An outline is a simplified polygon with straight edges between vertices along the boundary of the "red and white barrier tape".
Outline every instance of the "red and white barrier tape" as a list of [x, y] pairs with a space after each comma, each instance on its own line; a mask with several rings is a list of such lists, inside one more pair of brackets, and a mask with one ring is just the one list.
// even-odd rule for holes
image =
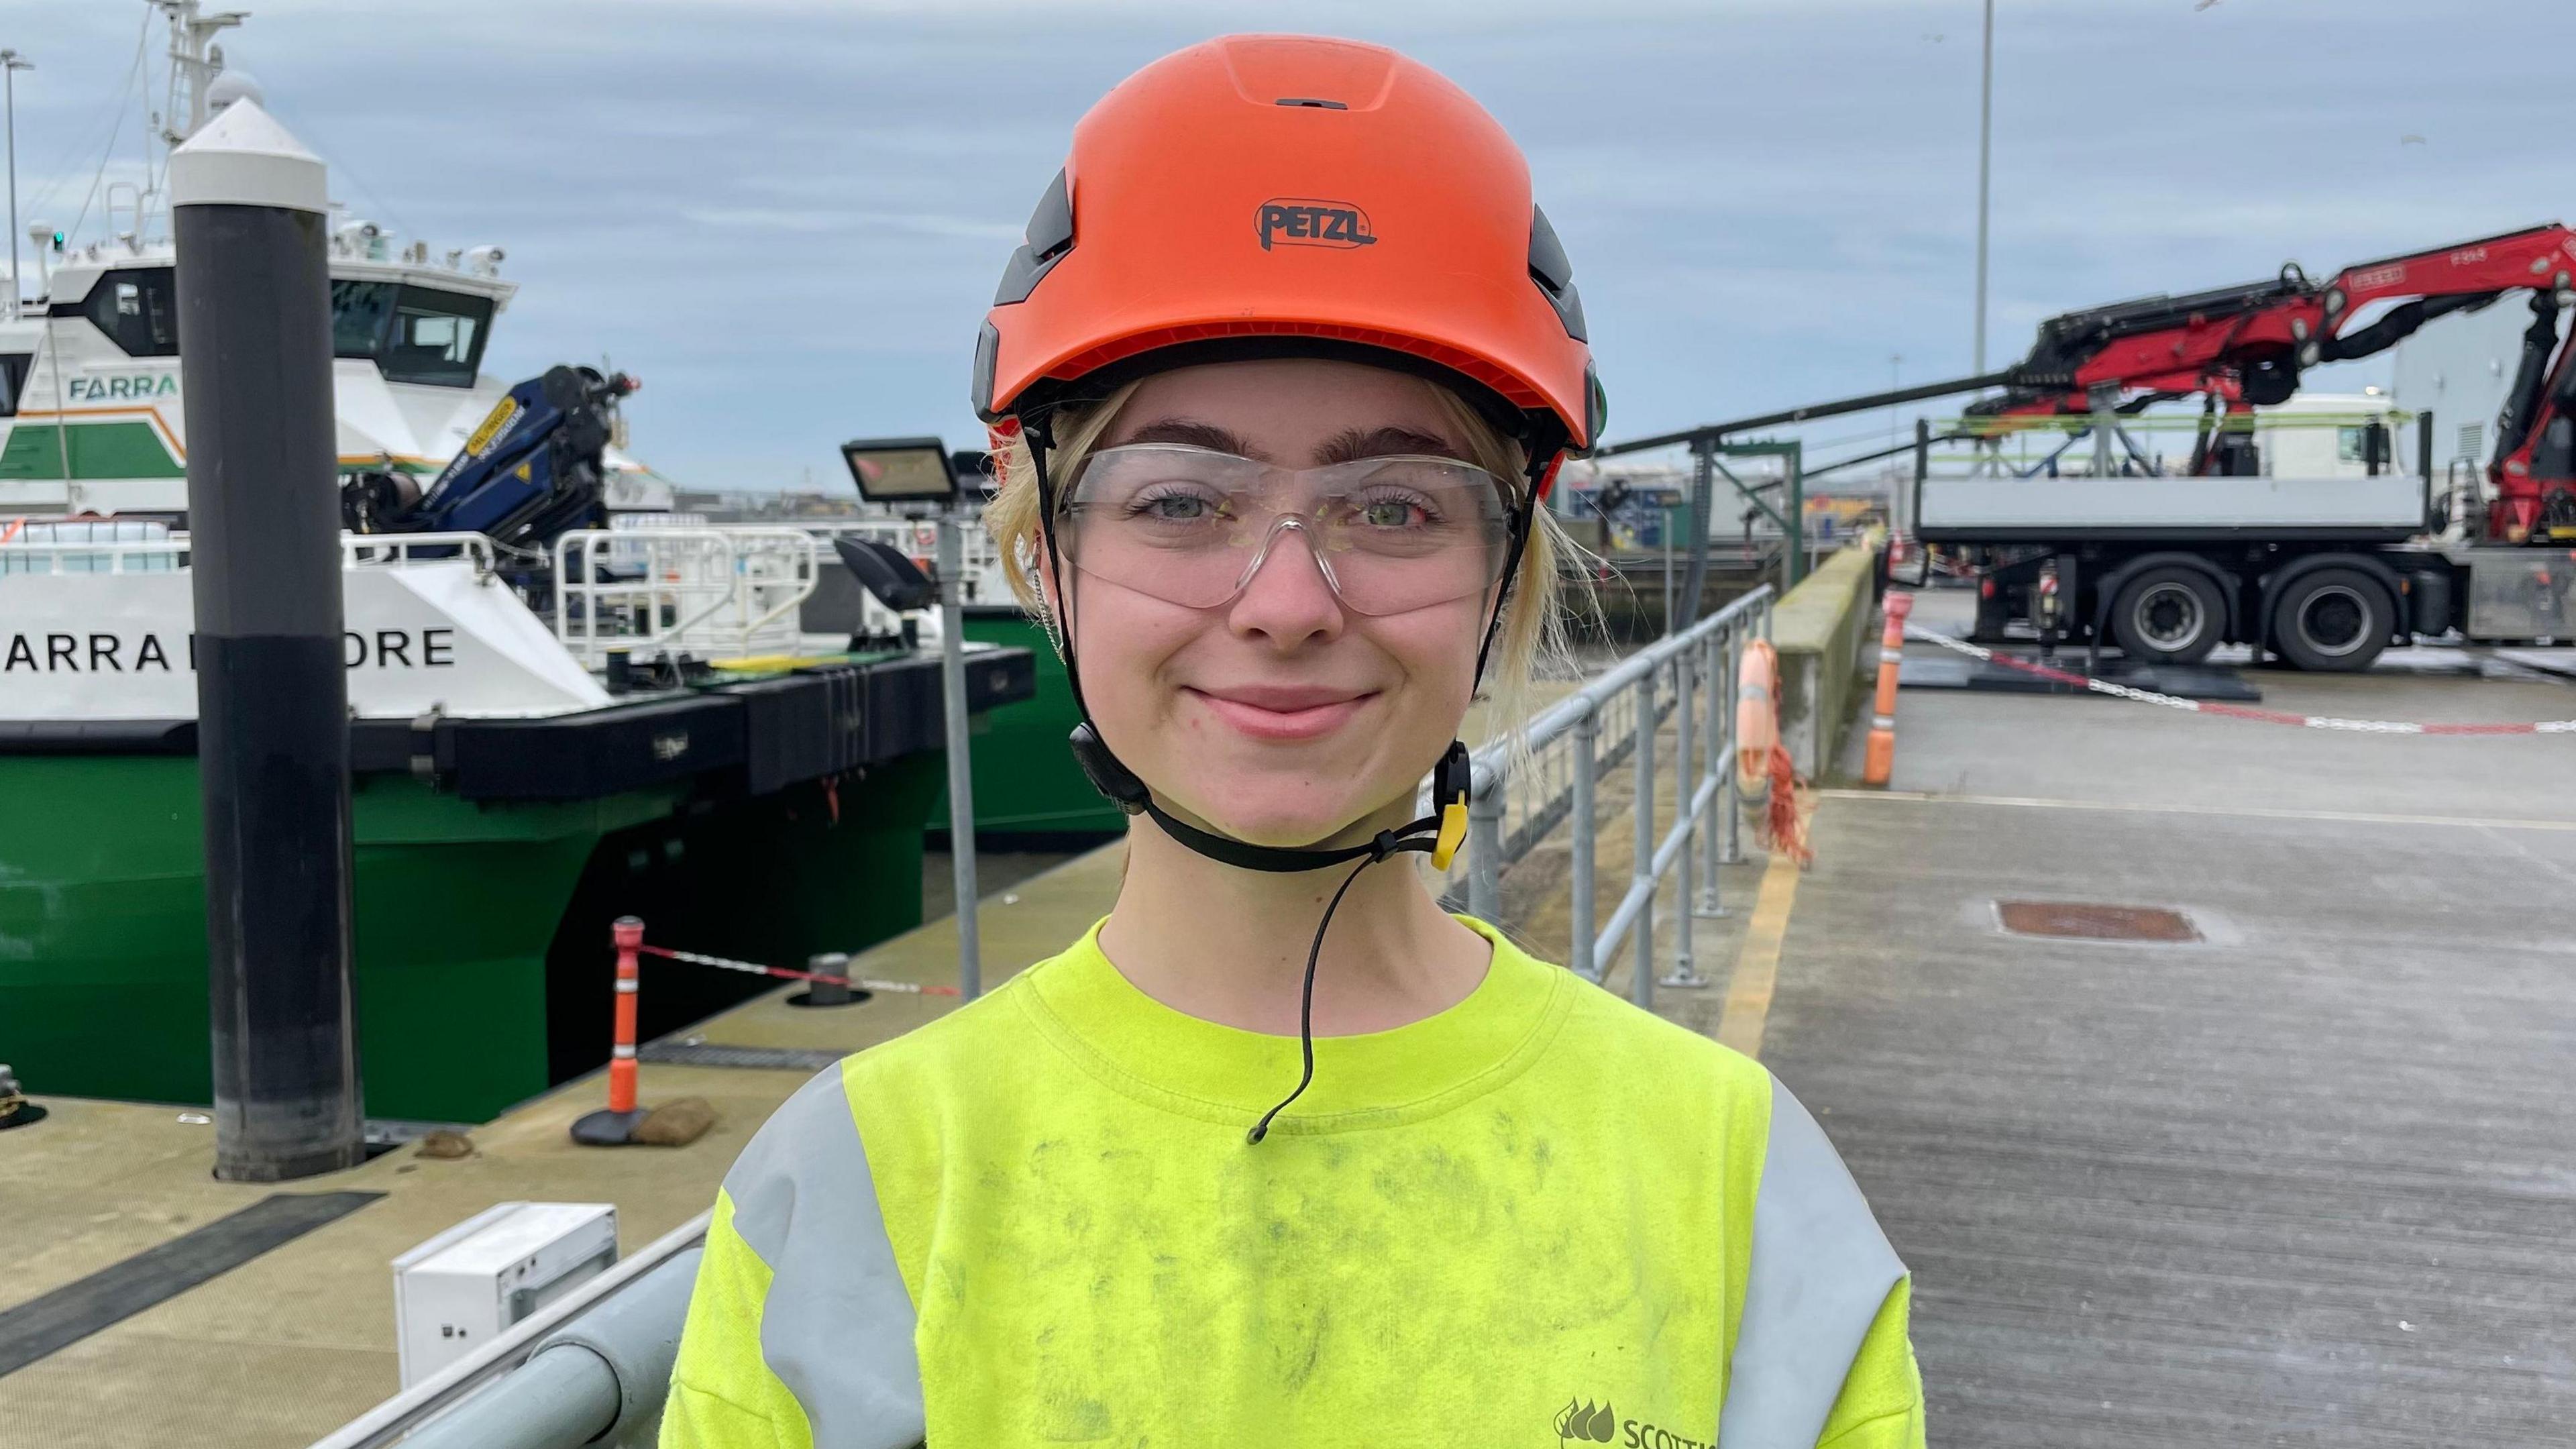
[[2113, 697], [2207, 715], [2308, 728], [2366, 733], [2429, 735], [2505, 735], [2576, 733], [2576, 719], [2529, 722], [2428, 722], [2365, 720], [2305, 715], [2178, 697], [2053, 668], [1908, 624], [1905, 635], [1978, 660]]
[[955, 996], [959, 994], [958, 987], [821, 974], [644, 944], [637, 947], [642, 953], [690, 963], [786, 979], [842, 985], [879, 992]]

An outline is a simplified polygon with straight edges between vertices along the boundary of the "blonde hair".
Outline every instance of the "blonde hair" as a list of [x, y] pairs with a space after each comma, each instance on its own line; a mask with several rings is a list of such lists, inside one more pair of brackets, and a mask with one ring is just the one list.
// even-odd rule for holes
[[[1532, 525], [1507, 594], [1480, 690], [1501, 739], [1507, 736], [1515, 774], [1527, 763], [1519, 727], [1525, 719], [1531, 682], [1543, 668], [1560, 676], [1574, 670], [1569, 613], [1599, 614], [1588, 553], [1570, 538], [1546, 507], [1532, 513]], [[1022, 607], [1045, 628], [1060, 657], [1066, 648], [1061, 626], [1038, 580], [1036, 563], [1044, 546], [1036, 470], [1024, 436], [1016, 434], [999, 441], [991, 458], [999, 489], [984, 510], [984, 525], [997, 547], [1008, 582]], [[1430, 385], [1430, 391], [1468, 448], [1468, 460], [1502, 480], [1507, 504], [1516, 510], [1529, 484], [1525, 450], [1446, 386]], [[1050, 421], [1049, 477], [1059, 485], [1076, 471], [1140, 384], [1130, 381], [1091, 406], [1059, 408]]]

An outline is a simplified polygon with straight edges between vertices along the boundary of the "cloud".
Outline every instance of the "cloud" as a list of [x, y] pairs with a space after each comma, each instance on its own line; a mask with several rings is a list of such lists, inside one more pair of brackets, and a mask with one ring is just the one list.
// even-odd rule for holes
[[[1279, 25], [1277, 5], [1080, 0], [462, 0], [396, 9], [325, 0], [265, 0], [225, 47], [265, 84], [275, 111], [331, 163], [336, 197], [439, 248], [496, 240], [523, 290], [496, 330], [491, 368], [515, 376], [604, 353], [652, 381], [631, 412], [638, 450], [693, 483], [777, 484], [832, 465], [835, 442], [857, 433], [978, 435], [964, 402], [972, 341], [1007, 253], [1087, 105], [1145, 60], [1214, 32]], [[1893, 353], [1910, 380], [1968, 371], [1975, 227], [1978, 0], [1615, 0], [1569, 8], [1557, 0], [1307, 0], [1294, 23], [1396, 44], [1441, 68], [1491, 107], [1528, 151], [1540, 198], [1574, 257], [1620, 436], [1883, 387]], [[2487, 0], [2472, 17], [2404, 0], [2267, 0], [2192, 11], [2189, 0], [2026, 0], [1998, 10], [1990, 364], [2019, 355], [2042, 317], [2120, 297], [2248, 281], [2296, 256], [2314, 270], [2549, 219], [2576, 196], [2557, 50], [2490, 37], [2550, 33], [2565, 0]], [[138, 36], [138, 17], [118, 5], [20, 7], [10, 38], [42, 67], [19, 84], [21, 190], [66, 222], [91, 183]], [[110, 176], [142, 174], [139, 116], [127, 115]]]

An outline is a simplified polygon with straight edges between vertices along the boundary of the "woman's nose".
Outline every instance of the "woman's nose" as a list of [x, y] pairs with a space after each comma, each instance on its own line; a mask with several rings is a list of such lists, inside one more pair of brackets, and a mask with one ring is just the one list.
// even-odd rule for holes
[[1319, 637], [1328, 639], [1339, 635], [1345, 621], [1342, 606], [1324, 572], [1307, 529], [1292, 519], [1277, 523], [1264, 553], [1229, 610], [1228, 626], [1240, 634], [1261, 634], [1284, 646]]

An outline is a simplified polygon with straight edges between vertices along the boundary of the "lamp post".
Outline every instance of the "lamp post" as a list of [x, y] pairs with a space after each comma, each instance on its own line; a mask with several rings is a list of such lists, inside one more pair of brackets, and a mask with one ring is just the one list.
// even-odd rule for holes
[[1974, 335], [1971, 372], [1981, 376], [1986, 372], [1986, 342], [1988, 277], [1991, 122], [1993, 59], [1993, 0], [1985, 0], [1981, 89]]
[[[934, 519], [937, 531], [937, 599], [940, 609], [943, 706], [949, 794], [949, 827], [959, 946], [959, 995], [973, 1001], [981, 992], [979, 909], [968, 689], [963, 658], [963, 525], [976, 500], [970, 497], [957, 459], [937, 437], [852, 440], [842, 446], [843, 457], [864, 501], [897, 507], [906, 517]], [[834, 546], [867, 588], [898, 613], [929, 603], [917, 572], [898, 555], [877, 569], [864, 566], [872, 548], [891, 555], [893, 550], [847, 538]]]
[[10, 252], [10, 286], [6, 316], [0, 320], [14, 320], [20, 312], [21, 291], [18, 214], [15, 186], [14, 108], [14, 74], [34, 67], [15, 49], [0, 49], [0, 93], [5, 93], [5, 112]]

